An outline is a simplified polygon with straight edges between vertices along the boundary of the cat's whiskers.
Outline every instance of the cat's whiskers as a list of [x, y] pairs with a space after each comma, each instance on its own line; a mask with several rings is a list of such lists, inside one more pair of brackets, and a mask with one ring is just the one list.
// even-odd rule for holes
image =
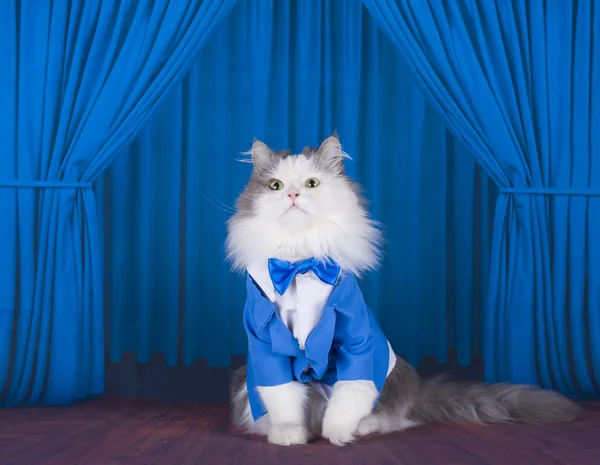
[[212, 199], [201, 192], [201, 195], [207, 199], [212, 205], [227, 213], [231, 214], [235, 214], [236, 212], [247, 213], [254, 213], [250, 211], [235, 210], [235, 208], [227, 204], [218, 198], [215, 194], [210, 191], [207, 192], [212, 196]]
[[[254, 201], [255, 199], [255, 197], [251, 197], [247, 195], [246, 195], [238, 190], [237, 190], [239, 197], [244, 198], [250, 201]], [[247, 212], [245, 213], [249, 213], [251, 212]]]

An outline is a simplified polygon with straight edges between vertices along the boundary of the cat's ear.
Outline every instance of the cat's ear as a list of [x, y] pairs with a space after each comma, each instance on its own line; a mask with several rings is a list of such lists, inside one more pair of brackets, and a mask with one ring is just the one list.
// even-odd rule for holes
[[343, 171], [343, 159], [345, 155], [343, 151], [336, 131], [323, 142], [317, 151], [317, 156], [321, 165], [328, 169], [339, 171]]
[[267, 171], [273, 164], [275, 160], [275, 155], [267, 145], [255, 138], [253, 144], [251, 151], [252, 161], [254, 168], [257, 173], [261, 173]]

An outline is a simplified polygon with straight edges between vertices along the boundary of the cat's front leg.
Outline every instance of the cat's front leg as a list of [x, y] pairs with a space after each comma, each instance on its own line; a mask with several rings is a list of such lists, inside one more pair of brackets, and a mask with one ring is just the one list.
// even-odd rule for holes
[[343, 445], [352, 442], [356, 431], [361, 420], [369, 415], [372, 411], [373, 406], [378, 394], [375, 384], [371, 381], [338, 381], [334, 386], [332, 394], [327, 407], [323, 421], [322, 435], [333, 444], [338, 445]]
[[269, 387], [257, 387], [259, 394], [269, 416], [268, 439], [270, 443], [285, 446], [300, 444], [305, 444], [309, 438], [309, 432], [307, 426], [306, 410], [305, 408], [307, 400], [307, 387], [301, 383], [297, 382], [291, 382], [285, 384]]

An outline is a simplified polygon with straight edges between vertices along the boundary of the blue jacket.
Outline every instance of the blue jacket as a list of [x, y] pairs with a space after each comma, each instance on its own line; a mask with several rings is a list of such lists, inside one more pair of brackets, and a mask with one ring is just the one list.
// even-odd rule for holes
[[334, 288], [323, 311], [322, 318], [306, 340], [305, 350], [301, 350], [297, 341], [279, 316], [276, 307], [262, 292], [251, 276], [247, 275], [247, 298], [244, 311], [244, 323], [248, 338], [249, 351], [248, 356], [247, 388], [252, 414], [255, 421], [266, 413], [256, 389], [257, 386], [275, 386], [295, 381], [306, 382], [319, 381], [331, 387], [338, 381], [372, 380], [380, 393], [388, 373], [390, 355], [388, 342], [363, 299], [362, 293], [353, 275], [344, 273]]

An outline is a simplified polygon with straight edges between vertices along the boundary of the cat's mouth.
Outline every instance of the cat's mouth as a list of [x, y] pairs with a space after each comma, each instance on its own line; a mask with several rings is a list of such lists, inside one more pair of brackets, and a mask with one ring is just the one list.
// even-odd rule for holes
[[284, 215], [291, 212], [297, 211], [306, 212], [306, 211], [294, 203], [295, 204], [290, 205], [286, 211], [285, 210]]

